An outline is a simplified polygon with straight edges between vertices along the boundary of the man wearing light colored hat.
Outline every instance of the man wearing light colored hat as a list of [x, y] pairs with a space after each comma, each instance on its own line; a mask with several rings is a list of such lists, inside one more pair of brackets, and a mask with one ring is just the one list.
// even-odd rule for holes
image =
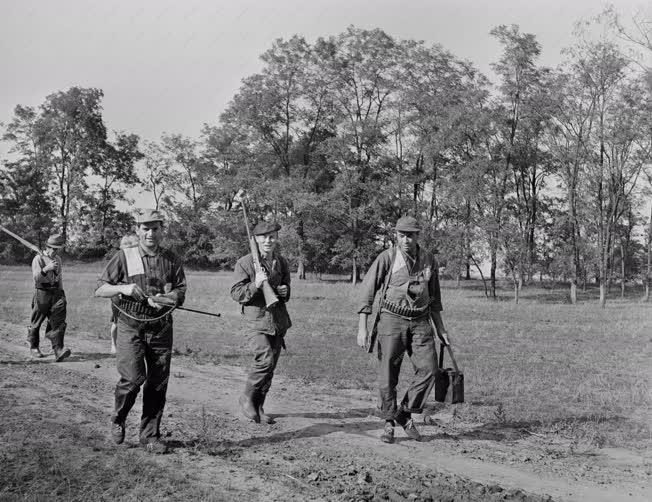
[[[244, 415], [257, 423], [274, 423], [273, 417], [266, 414], [263, 407], [284, 342], [284, 336], [292, 324], [285, 305], [290, 297], [290, 275], [288, 263], [278, 250], [278, 224], [260, 221], [252, 231], [260, 253], [261, 268], [257, 269], [254, 264], [254, 259], [251, 253], [244, 256], [238, 260], [234, 268], [234, 284], [230, 290], [231, 298], [242, 305], [243, 328], [254, 356], [253, 366], [249, 371], [244, 391], [238, 401]], [[266, 280], [280, 300], [274, 306], [268, 307], [262, 290], [263, 284]]]
[[111, 298], [118, 310], [117, 367], [120, 377], [115, 390], [115, 411], [112, 418], [111, 435], [116, 444], [121, 444], [125, 437], [125, 420], [134, 404], [142, 384], [143, 388], [143, 409], [140, 423], [139, 440], [146, 450], [155, 453], [165, 453], [167, 447], [160, 437], [160, 425], [166, 398], [173, 342], [172, 313], [157, 315], [163, 307], [172, 308], [183, 303], [186, 291], [186, 278], [181, 261], [174, 253], [160, 246], [163, 235], [163, 216], [160, 211], [147, 209], [136, 217], [136, 233], [139, 239], [138, 247], [121, 248], [111, 259], [99, 279], [95, 297]]
[[28, 330], [28, 341], [32, 356], [38, 358], [43, 357], [39, 347], [39, 333], [42, 323], [47, 319], [45, 338], [51, 340], [55, 361], [59, 362], [68, 357], [71, 353], [70, 349], [64, 347], [64, 338], [66, 327], [66, 297], [63, 289], [62, 270], [62, 261], [59, 253], [65, 244], [62, 235], [56, 234], [50, 236], [46, 243], [46, 247], [42, 254], [36, 255], [32, 262], [32, 269], [35, 286], [35, 292], [32, 302], [32, 310], [30, 326]]
[[[396, 242], [393, 247], [380, 253], [364, 277], [361, 289], [357, 343], [362, 347], [366, 346], [368, 331], [367, 322], [377, 290], [384, 291], [385, 295], [380, 301], [380, 318], [377, 326], [379, 401], [379, 411], [386, 424], [380, 440], [391, 444], [394, 440], [394, 427], [396, 423], [402, 426], [407, 436], [420, 442], [421, 436], [411, 417], [412, 413], [422, 413], [424, 404], [433, 385], [437, 368], [435, 342], [429, 318], [430, 315], [441, 337], [446, 338], [446, 333], [440, 313], [442, 309], [437, 263], [432, 255], [421, 248], [418, 243], [420, 228], [415, 218], [407, 216], [399, 219], [396, 225]], [[415, 375], [399, 406], [396, 392], [402, 360], [407, 351], [415, 370]]]

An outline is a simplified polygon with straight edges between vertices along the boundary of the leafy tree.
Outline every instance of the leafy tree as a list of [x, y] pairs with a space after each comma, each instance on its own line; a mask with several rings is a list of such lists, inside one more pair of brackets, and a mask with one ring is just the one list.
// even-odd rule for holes
[[[12, 143], [8, 152], [15, 160], [4, 160], [0, 169], [0, 219], [4, 225], [39, 246], [43, 246], [53, 226], [53, 201], [48, 192], [49, 173], [41, 158], [41, 153], [36, 130], [37, 112], [33, 108], [17, 105], [14, 111], [14, 116], [5, 129], [2, 140]], [[2, 239], [2, 256], [7, 260], [13, 260], [16, 256], [25, 259], [32, 253], [18, 243], [11, 240]]]
[[106, 131], [102, 117], [101, 100], [104, 94], [100, 89], [73, 87], [65, 91], [60, 91], [48, 96], [42, 105], [35, 126], [37, 139], [43, 162], [50, 166], [54, 175], [56, 188], [55, 195], [57, 202], [61, 232], [66, 239], [69, 232], [71, 212], [75, 204], [87, 189], [86, 179], [89, 169], [101, 162], [106, 148]]
[[[91, 171], [99, 180], [90, 184], [87, 196], [97, 231], [98, 237], [98, 245], [105, 248], [107, 243], [116, 239], [114, 224], [118, 215], [117, 202], [126, 201], [126, 188], [140, 183], [135, 168], [136, 162], [143, 158], [143, 154], [139, 150], [139, 137], [133, 134], [115, 133], [115, 141], [106, 143], [104, 152], [99, 162], [93, 165]], [[120, 234], [125, 231], [121, 227]]]

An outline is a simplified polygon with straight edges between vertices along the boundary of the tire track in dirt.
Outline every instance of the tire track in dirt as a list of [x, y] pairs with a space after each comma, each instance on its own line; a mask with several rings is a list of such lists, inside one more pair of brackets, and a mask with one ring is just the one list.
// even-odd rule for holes
[[[439, 485], [444, 493], [448, 490], [468, 491], [468, 496], [450, 500], [490, 500], [492, 493], [503, 498], [511, 489], [512, 499], [537, 500], [519, 491], [551, 496], [557, 500], [646, 500], [643, 484], [620, 481], [608, 486], [556, 476], [539, 465], [531, 467], [483, 460], [458, 453], [475, 449], [487, 450], [487, 445], [478, 448], [479, 441], [461, 439], [449, 433], [459, 425], [448, 423], [445, 414], [434, 415], [442, 426], [422, 426], [426, 442], [418, 443], [400, 438], [395, 446], [379, 443], [382, 422], [370, 415], [373, 406], [371, 393], [354, 390], [335, 390], [316, 385], [305, 386], [276, 376], [267, 411], [278, 419], [276, 424], [262, 426], [240, 420], [236, 400], [245, 376], [243, 369], [229, 366], [197, 365], [188, 357], [174, 357], [165, 418], [162, 425], [175, 454], [156, 458], [156, 462], [170, 469], [183, 469], [188, 463], [197, 482], [215, 483], [215, 479], [228, 478], [229, 490], [246, 492], [250, 500], [249, 488], [261, 490], [261, 500], [273, 498], [280, 500], [307, 499], [348, 500], [348, 495], [365, 499], [390, 497], [393, 484], [400, 487], [402, 478], [410, 477], [404, 470], [417, 472], [427, 488]], [[108, 342], [80, 332], [69, 338], [73, 346], [73, 356], [63, 363], [51, 364], [52, 359], [26, 361], [27, 350], [21, 341], [21, 326], [0, 322], [0, 367], [20, 368], [26, 374], [41, 375], [45, 396], [41, 396], [60, 413], [77, 413], [75, 423], [92, 431], [91, 438], [97, 440], [108, 431], [108, 418], [111, 412], [113, 387], [117, 378], [113, 359], [107, 354]], [[140, 403], [137, 403], [128, 423], [128, 443], [133, 448]], [[418, 498], [428, 491], [411, 490], [409, 485], [396, 492], [397, 500]], [[47, 388], [50, 383], [61, 396], [67, 383], [76, 387], [76, 392], [65, 398], [53, 396]], [[528, 445], [516, 442], [511, 446], [520, 456]], [[56, 409], [63, 402], [69, 402], [65, 409]], [[216, 484], [225, 488], [224, 481]]]

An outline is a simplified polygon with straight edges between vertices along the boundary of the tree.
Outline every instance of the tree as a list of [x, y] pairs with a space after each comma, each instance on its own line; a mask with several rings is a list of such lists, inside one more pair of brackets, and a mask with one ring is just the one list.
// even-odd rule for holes
[[[53, 225], [52, 212], [52, 199], [48, 193], [49, 171], [43, 162], [36, 130], [37, 113], [33, 108], [17, 105], [14, 110], [14, 117], [5, 129], [2, 140], [11, 143], [9, 154], [14, 156], [14, 160], [4, 160], [0, 172], [0, 217], [3, 223], [32, 242], [42, 247]], [[13, 242], [7, 242], [3, 254], [4, 258], [11, 260], [17, 257], [23, 258], [28, 256], [29, 251]]]
[[145, 191], [153, 195], [155, 203], [155, 209], [160, 209], [164, 203], [172, 204], [171, 191], [173, 186], [172, 167], [172, 159], [167, 156], [165, 151], [162, 146], [155, 142], [147, 141], [144, 145], [144, 161], [143, 173], [141, 177], [143, 187]]
[[365, 243], [374, 240], [375, 225], [364, 217], [375, 212], [369, 209], [376, 199], [370, 189], [375, 168], [381, 160], [381, 151], [386, 142], [389, 113], [389, 104], [397, 88], [396, 74], [397, 66], [404, 53], [399, 45], [389, 36], [381, 30], [363, 30], [350, 27], [344, 33], [327, 39], [319, 38], [315, 45], [315, 53], [327, 81], [331, 83], [330, 91], [335, 108], [337, 138], [328, 140], [323, 151], [331, 164], [337, 169], [336, 189], [344, 199], [341, 216], [349, 221], [337, 247], [336, 261], [350, 263], [352, 283], [357, 283], [360, 273], [360, 266], [371, 258], [362, 252]]
[[[525, 274], [529, 277], [535, 252], [535, 241], [540, 193], [545, 175], [547, 170], [539, 146], [546, 119], [543, 109], [547, 100], [545, 84], [546, 71], [536, 68], [536, 61], [542, 51], [533, 34], [521, 34], [517, 25], [508, 26], [501, 25], [489, 32], [503, 44], [503, 53], [499, 61], [491, 66], [500, 78], [498, 101], [495, 108], [494, 124], [496, 132], [492, 147], [493, 166], [491, 178], [494, 186], [493, 203], [493, 216], [491, 224], [490, 245], [492, 252], [492, 282], [495, 282], [496, 255], [499, 241], [504, 242], [511, 273], [516, 280], [515, 298], [518, 299], [518, 289], [523, 285]], [[515, 223], [504, 227], [503, 217], [510, 217]], [[505, 208], [510, 208], [509, 215], [502, 215]], [[513, 179], [505, 179], [508, 172]], [[514, 239], [516, 229], [518, 238]]]
[[558, 70], [552, 82], [552, 87], [549, 111], [551, 123], [545, 138], [545, 144], [556, 166], [556, 171], [566, 192], [565, 200], [567, 208], [566, 218], [570, 257], [570, 299], [572, 304], [577, 303], [577, 286], [582, 268], [580, 260], [581, 238], [581, 225], [578, 217], [581, 200], [581, 188], [584, 178], [584, 168], [588, 157], [589, 143], [593, 130], [597, 103], [596, 96], [587, 89], [582, 80], [580, 69], [584, 66], [581, 59], [566, 69]]
[[68, 237], [71, 209], [86, 189], [86, 176], [90, 168], [101, 162], [106, 148], [106, 131], [102, 117], [101, 100], [104, 94], [100, 89], [73, 87], [65, 91], [60, 91], [46, 97], [45, 101], [40, 107], [40, 112], [35, 125], [37, 140], [42, 156], [42, 161], [51, 167], [56, 183], [56, 193], [61, 231], [64, 239]]
[[110, 228], [117, 215], [116, 204], [121, 201], [125, 201], [126, 191], [126, 186], [131, 186], [140, 182], [135, 170], [135, 163], [144, 157], [139, 150], [139, 137], [133, 134], [121, 133], [115, 133], [115, 141], [106, 143], [104, 152], [100, 160], [92, 166], [91, 172], [100, 179], [97, 183], [91, 184], [88, 196], [89, 204], [93, 208], [91, 213], [98, 216], [92, 219], [95, 221], [99, 240], [98, 244], [104, 248], [108, 239], [116, 237], [115, 233], [107, 237], [107, 231], [112, 231]]

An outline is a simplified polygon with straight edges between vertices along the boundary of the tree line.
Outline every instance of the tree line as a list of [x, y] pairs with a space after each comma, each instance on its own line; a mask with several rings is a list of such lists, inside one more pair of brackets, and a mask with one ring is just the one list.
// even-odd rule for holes
[[[261, 57], [263, 69], [245, 79], [215, 124], [205, 124], [198, 139], [166, 133], [157, 141], [142, 141], [135, 134], [108, 131], [102, 116], [102, 90], [76, 87], [47, 96], [38, 108], [18, 105], [2, 136], [11, 147], [0, 172], [0, 218], [4, 225], [41, 244], [54, 229], [66, 236], [68, 253], [79, 258], [98, 258], [114, 251], [121, 236], [133, 226], [129, 196], [139, 189], [151, 193], [157, 207], [168, 213], [168, 244], [196, 267], [230, 267], [247, 249], [239, 203], [246, 198], [251, 215], [280, 222], [283, 248], [302, 279], [307, 273], [348, 272], [355, 283], [382, 247], [391, 241], [395, 220], [409, 213], [422, 220], [424, 245], [435, 251], [446, 274], [459, 280], [481, 274], [488, 297], [496, 297], [496, 279], [503, 273], [512, 280], [516, 302], [522, 286], [543, 277], [567, 281], [574, 304], [578, 288], [592, 281], [600, 285], [601, 304], [613, 279], [650, 281], [650, 234], [652, 219], [643, 211], [650, 202], [652, 133], [652, 73], [625, 49], [617, 37], [626, 35], [650, 52], [649, 40], [622, 28], [613, 12], [607, 14], [616, 37], [589, 37], [589, 22], [556, 69], [538, 64], [542, 48], [534, 35], [521, 32], [518, 26], [498, 26], [490, 32], [502, 45], [501, 58], [491, 65], [498, 81], [492, 82], [472, 65], [439, 46], [411, 40], [398, 40], [381, 30], [350, 27], [340, 34], [308, 42], [301, 36], [276, 40]], [[4, 237], [0, 242], [0, 260], [26, 261], [28, 251]]]

